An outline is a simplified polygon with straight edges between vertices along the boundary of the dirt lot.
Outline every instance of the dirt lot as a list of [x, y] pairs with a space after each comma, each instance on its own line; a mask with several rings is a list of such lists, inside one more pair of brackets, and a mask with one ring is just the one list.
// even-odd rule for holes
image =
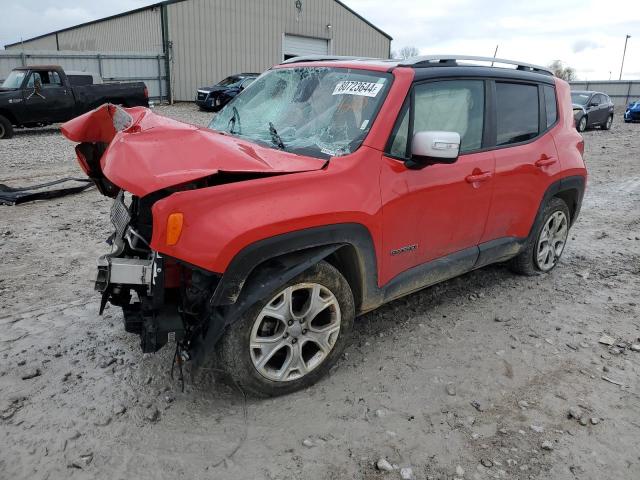
[[[640, 125], [622, 124], [618, 115], [612, 131], [586, 131], [586, 157], [591, 177], [583, 209], [559, 267], [550, 275], [533, 278], [516, 277], [502, 266], [488, 267], [394, 302], [358, 320], [353, 344], [330, 376], [306, 391], [273, 400], [246, 399], [238, 392], [205, 379], [187, 383], [184, 394], [169, 375], [171, 348], [143, 357], [136, 337], [124, 333], [119, 312], [108, 308], [103, 319], [97, 316], [98, 300], [91, 283], [96, 258], [107, 250], [109, 201], [93, 190], [75, 196], [14, 207], [0, 205], [0, 479], [132, 478], [259, 479], [395, 479], [507, 478], [528, 479], [640, 479], [640, 354], [630, 349], [640, 335]], [[25, 185], [66, 175], [80, 175], [71, 146], [54, 128], [19, 132], [13, 140], [0, 141], [0, 184]], [[210, 117], [189, 105], [157, 108], [166, 115], [204, 125]], [[374, 465], [382, 457], [396, 468], [390, 472], [379, 471]], [[604, 332], [616, 340], [612, 347], [598, 343]], [[578, 418], [567, 418], [571, 408]]]

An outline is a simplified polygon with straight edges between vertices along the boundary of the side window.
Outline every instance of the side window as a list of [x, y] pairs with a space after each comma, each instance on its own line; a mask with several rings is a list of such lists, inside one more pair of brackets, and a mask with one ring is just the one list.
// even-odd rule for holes
[[554, 88], [548, 85], [543, 86], [546, 111], [546, 127], [548, 128], [556, 122], [557, 118], [557, 104], [555, 90]]
[[529, 140], [536, 137], [539, 132], [539, 112], [538, 87], [534, 85], [507, 83], [498, 82], [496, 86], [497, 146], [517, 143]]
[[388, 151], [391, 156], [405, 158], [407, 153], [407, 143], [409, 131], [409, 108], [405, 105], [400, 113], [398, 126], [393, 134]]
[[426, 83], [416, 86], [414, 90], [414, 112], [413, 133], [421, 131], [446, 131], [459, 133], [461, 138], [460, 154], [481, 148], [482, 144], [484, 112], [484, 80], [452, 80]]

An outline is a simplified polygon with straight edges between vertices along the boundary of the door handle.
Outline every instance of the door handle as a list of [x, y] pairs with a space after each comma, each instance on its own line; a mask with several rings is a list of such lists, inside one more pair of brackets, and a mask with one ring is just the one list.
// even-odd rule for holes
[[468, 183], [472, 183], [481, 182], [488, 180], [493, 176], [492, 172], [480, 172], [482, 173], [468, 175], [465, 179]]
[[557, 159], [544, 154], [535, 162], [535, 166], [539, 167], [543, 167], [552, 165], [556, 163]]

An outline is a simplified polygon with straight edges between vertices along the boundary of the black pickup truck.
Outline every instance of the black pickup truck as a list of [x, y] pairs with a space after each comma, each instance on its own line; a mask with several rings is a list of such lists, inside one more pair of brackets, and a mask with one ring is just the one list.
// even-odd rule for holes
[[[127, 107], [138, 106], [148, 106], [148, 91], [144, 82], [94, 84], [95, 75], [85, 74], [76, 78], [75, 74], [68, 74], [59, 66], [49, 65], [21, 67], [13, 69], [0, 87], [0, 139], [13, 137], [13, 127], [30, 128], [66, 121], [93, 109], [105, 103], [119, 104]], [[85, 79], [92, 78], [90, 82]]]

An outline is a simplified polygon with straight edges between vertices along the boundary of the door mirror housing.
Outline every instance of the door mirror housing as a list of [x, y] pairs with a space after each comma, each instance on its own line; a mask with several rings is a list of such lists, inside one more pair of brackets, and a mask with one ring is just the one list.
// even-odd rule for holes
[[593, 101], [589, 103], [589, 107], [595, 107], [599, 106], [599, 103], [597, 101]]
[[420, 169], [432, 164], [451, 164], [457, 161], [459, 154], [461, 140], [459, 133], [455, 132], [439, 131], [421, 131], [415, 133], [412, 140], [411, 149], [411, 158], [404, 163], [409, 169]]

